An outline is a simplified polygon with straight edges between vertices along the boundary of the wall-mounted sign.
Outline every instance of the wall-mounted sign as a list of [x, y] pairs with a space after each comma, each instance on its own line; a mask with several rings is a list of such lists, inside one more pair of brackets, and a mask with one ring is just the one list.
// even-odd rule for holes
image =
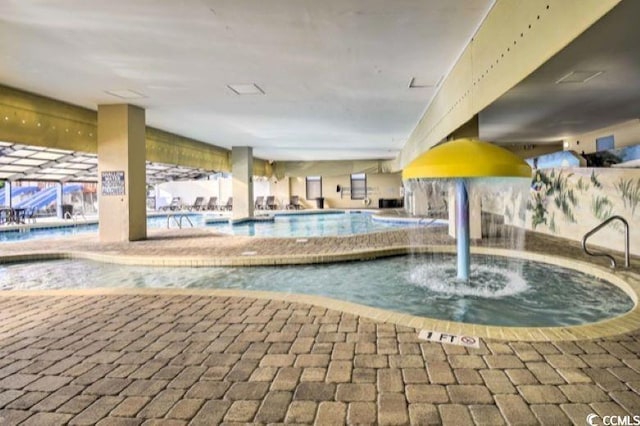
[[101, 174], [101, 196], [118, 196], [125, 195], [125, 171], [102, 171]]

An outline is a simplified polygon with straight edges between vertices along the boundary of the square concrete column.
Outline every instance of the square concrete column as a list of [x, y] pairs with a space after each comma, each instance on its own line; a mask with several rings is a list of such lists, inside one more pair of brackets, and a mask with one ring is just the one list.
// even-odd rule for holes
[[237, 219], [253, 217], [254, 212], [253, 189], [253, 160], [252, 147], [242, 147], [234, 146], [232, 149], [232, 181], [233, 209], [232, 218]]
[[118, 105], [99, 105], [98, 110], [98, 194], [99, 216], [99, 236], [101, 242], [122, 242], [146, 239], [146, 183], [145, 110], [132, 105], [120, 104]]

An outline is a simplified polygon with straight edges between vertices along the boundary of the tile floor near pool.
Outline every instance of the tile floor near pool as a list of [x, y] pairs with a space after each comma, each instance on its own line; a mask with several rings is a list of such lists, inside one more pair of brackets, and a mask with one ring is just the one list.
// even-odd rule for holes
[[[0, 425], [94, 424], [119, 425], [250, 423], [383, 424], [550, 424], [585, 424], [590, 413], [600, 417], [593, 424], [602, 424], [603, 416], [640, 416], [640, 328], [632, 317], [621, 335], [616, 327], [597, 331], [607, 337], [550, 336], [544, 341], [528, 341], [505, 331], [502, 339], [482, 338], [478, 349], [419, 340], [418, 330], [391, 317], [374, 319], [333, 308], [297, 301], [295, 295], [278, 301], [250, 294], [209, 291], [127, 289], [123, 290], [0, 292]], [[1, 244], [0, 257], [9, 258], [89, 255], [107, 260], [153, 261], [178, 264], [271, 262], [332, 260], [339, 257], [364, 258], [415, 244], [452, 244], [442, 232], [432, 230], [419, 235], [402, 230], [348, 237], [311, 238], [303, 245], [294, 240], [223, 236], [201, 230], [153, 231], [147, 241], [125, 244], [98, 244], [95, 236]], [[572, 242], [528, 233], [525, 250], [590, 262]], [[619, 273], [636, 287], [640, 284], [640, 261], [634, 257], [631, 270]], [[501, 246], [499, 239], [480, 243]]]

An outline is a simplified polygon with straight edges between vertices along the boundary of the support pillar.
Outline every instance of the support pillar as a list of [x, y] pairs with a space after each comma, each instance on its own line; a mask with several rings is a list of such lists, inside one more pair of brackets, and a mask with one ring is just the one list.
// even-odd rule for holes
[[63, 214], [62, 206], [63, 202], [63, 185], [65, 185], [61, 182], [56, 183], [56, 215], [58, 219], [64, 219]]
[[232, 149], [232, 181], [233, 209], [232, 218], [237, 219], [253, 217], [254, 213], [253, 188], [253, 160], [252, 147], [242, 147], [234, 146]]
[[11, 181], [6, 180], [4, 183], [5, 201], [4, 205], [9, 208], [13, 207], [12, 206], [12, 201], [11, 190], [12, 186]]
[[118, 105], [98, 105], [98, 193], [99, 219], [99, 236], [101, 242], [122, 242], [146, 239], [146, 185], [145, 110], [132, 105], [120, 104]]

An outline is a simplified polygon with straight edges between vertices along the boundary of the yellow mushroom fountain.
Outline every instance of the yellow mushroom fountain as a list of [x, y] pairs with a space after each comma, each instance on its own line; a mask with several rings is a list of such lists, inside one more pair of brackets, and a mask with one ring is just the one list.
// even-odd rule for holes
[[509, 151], [493, 144], [479, 140], [469, 139], [458, 139], [452, 141], [448, 141], [429, 150], [416, 159], [403, 170], [403, 181], [426, 179], [454, 179], [456, 194], [456, 216], [457, 272], [457, 279], [468, 282], [470, 271], [470, 243], [469, 200], [466, 181], [470, 179], [492, 177], [531, 177], [531, 168], [525, 161]]

